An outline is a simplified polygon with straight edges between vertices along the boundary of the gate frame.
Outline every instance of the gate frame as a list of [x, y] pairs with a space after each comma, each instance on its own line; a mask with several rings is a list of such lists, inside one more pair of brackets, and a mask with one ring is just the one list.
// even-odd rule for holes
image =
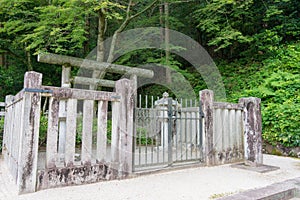
[[[161, 140], [167, 140], [167, 148], [164, 148], [164, 142], [160, 141], [164, 149], [155, 151], [163, 151], [162, 155], [161, 157], [159, 153], [151, 152], [146, 149], [147, 154], [157, 154], [157, 159], [162, 158], [163, 162], [159, 161], [155, 162], [147, 163], [147, 158], [144, 165], [139, 160], [139, 164], [133, 163], [134, 172], [153, 170], [169, 167], [182, 165], [204, 163], [203, 152], [203, 121], [204, 115], [202, 111], [202, 104], [196, 100], [198, 105], [194, 107], [191, 103], [190, 105], [191, 107], [180, 108], [182, 103], [177, 102], [175, 103], [173, 99], [169, 97], [168, 93], [165, 92], [162, 99], [158, 99], [150, 108], [144, 108], [141, 106], [135, 108], [138, 109], [149, 109], [153, 112], [160, 112], [160, 114], [156, 113], [158, 116], [154, 116], [155, 121], [163, 117], [163, 121], [167, 121], [165, 126], [167, 130], [160, 128], [162, 133], [167, 132], [167, 137], [160, 136]], [[174, 119], [178, 120], [191, 121], [195, 126], [195, 130], [192, 130], [196, 137], [195, 139], [196, 153], [192, 150], [192, 146], [189, 147], [188, 143], [192, 144], [193, 140], [182, 142], [178, 142], [179, 146], [176, 145], [176, 151], [181, 151], [181, 153], [185, 152], [185, 158], [177, 159], [173, 160], [174, 152], [173, 153], [175, 135], [173, 139], [173, 131]], [[190, 118], [186, 115], [191, 112], [196, 115], [195, 118]], [[137, 154], [142, 155], [141, 152], [136, 152], [135, 147], [142, 148], [134, 145], [134, 155]], [[179, 117], [177, 112], [185, 113], [186, 117]], [[190, 150], [184, 149], [179, 145], [184, 145], [184, 143], [186, 148], [191, 148]], [[180, 135], [182, 130], [180, 131], [176, 129], [176, 135]], [[192, 107], [192, 111], [184, 110]], [[139, 101], [141, 105], [141, 103], [141, 94]], [[153, 107], [158, 105], [158, 109]], [[161, 147], [156, 144], [156, 148]], [[139, 136], [135, 133], [136, 138]], [[146, 105], [147, 103], [147, 95], [146, 97]], [[191, 158], [187, 157], [191, 154]], [[135, 118], [138, 117], [135, 114]], [[165, 154], [167, 155], [165, 160]], [[138, 125], [135, 123], [134, 126]], [[174, 116], [174, 112], [176, 113]], [[153, 96], [152, 99], [153, 102]], [[194, 105], [194, 99], [193, 102]]]

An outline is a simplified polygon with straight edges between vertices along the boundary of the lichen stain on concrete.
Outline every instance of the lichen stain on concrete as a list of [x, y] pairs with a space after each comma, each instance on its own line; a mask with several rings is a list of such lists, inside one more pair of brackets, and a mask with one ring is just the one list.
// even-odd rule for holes
[[243, 154], [244, 154], [243, 149], [242, 147], [238, 148], [235, 146], [232, 148], [227, 148], [227, 149], [222, 151], [218, 151], [214, 150], [214, 154], [215, 162], [216, 165], [225, 164], [241, 161], [244, 159]]
[[50, 169], [42, 170], [38, 172], [38, 181], [37, 190], [65, 186], [75, 185], [79, 185], [88, 183], [92, 183], [109, 180], [116, 179], [119, 177], [115, 176], [117, 174], [116, 169], [111, 168], [108, 164], [104, 163], [98, 163], [100, 164], [90, 165], [77, 166], [62, 168], [54, 168]]

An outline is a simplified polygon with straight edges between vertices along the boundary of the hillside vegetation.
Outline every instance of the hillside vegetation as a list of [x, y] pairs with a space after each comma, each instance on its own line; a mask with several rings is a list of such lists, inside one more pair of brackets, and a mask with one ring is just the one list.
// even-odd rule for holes
[[300, 42], [288, 45], [282, 45], [279, 49], [274, 52], [274, 56], [271, 56], [259, 62], [253, 62], [243, 63], [243, 61], [236, 61], [229, 64], [227, 63], [221, 63], [219, 68], [224, 77], [224, 81], [228, 97], [231, 101], [237, 102], [238, 98], [252, 96], [261, 98], [262, 102], [263, 130], [263, 136], [266, 141], [273, 145], [279, 143], [287, 147], [300, 147], [300, 61]]

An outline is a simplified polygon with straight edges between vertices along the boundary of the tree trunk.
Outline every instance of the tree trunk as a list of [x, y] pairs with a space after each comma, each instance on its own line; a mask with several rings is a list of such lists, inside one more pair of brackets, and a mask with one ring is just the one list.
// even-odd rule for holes
[[167, 65], [166, 72], [166, 79], [167, 83], [171, 83], [172, 82], [171, 77], [171, 72], [169, 64], [170, 54], [170, 46], [169, 25], [169, 4], [167, 3], [164, 4], [165, 14], [165, 44], [166, 64]]
[[5, 53], [1, 53], [3, 54], [0, 54], [0, 66], [5, 67]]
[[91, 37], [90, 28], [90, 21], [89, 16], [88, 16], [85, 21], [86, 37], [87, 38], [89, 39], [87, 40], [84, 42], [84, 47], [83, 45], [84, 50], [82, 51], [84, 51], [84, 55], [87, 55], [90, 51], [90, 46], [89, 48], [90, 42], [89, 43], [90, 39], [89, 41], [90, 35]]
[[31, 55], [30, 51], [27, 51], [26, 49], [26, 53], [27, 61], [28, 71], [33, 71], [33, 68], [31, 59]]
[[[131, 20], [137, 17], [155, 5], [155, 3], [159, 0], [154, 0], [147, 6], [142, 10], [134, 15], [130, 15], [132, 0], [129, 0], [129, 1], [126, 12], [126, 17], [122, 24], [121, 25], [114, 33], [110, 47], [109, 55], [107, 61], [108, 63], [112, 63], [114, 59], [114, 53], [115, 47], [119, 33], [121, 33], [127, 26]], [[103, 10], [99, 10], [99, 19], [98, 30], [97, 59], [98, 62], [104, 62], [104, 48], [105, 48], [103, 43], [104, 39], [105, 27], [105, 16]], [[102, 79], [105, 75], [105, 71], [94, 71], [93, 73], [93, 77], [91, 78], [98, 78]], [[91, 85], [89, 89], [95, 90], [96, 86]]]
[[104, 62], [104, 46], [103, 41], [104, 43], [105, 26], [105, 14], [104, 14], [102, 9], [100, 9], [98, 13], [98, 30], [97, 47], [97, 59], [95, 59], [99, 62]]
[[[159, 5], [160, 17], [160, 24], [161, 30], [160, 34], [161, 38], [161, 43], [163, 43], [164, 39], [164, 35], [163, 26], [164, 28], [163, 21], [163, 4], [161, 4]], [[163, 56], [163, 51], [161, 51], [161, 59]]]
[[[98, 13], [98, 27], [97, 46], [97, 53], [96, 58], [97, 62], [104, 62], [104, 57], [105, 53], [104, 44], [105, 24], [105, 15], [102, 9], [100, 9]], [[92, 76], [92, 78], [103, 78], [105, 74], [105, 71], [95, 70], [94, 69]], [[90, 89], [92, 90], [96, 90], [97, 85], [90, 85]]]

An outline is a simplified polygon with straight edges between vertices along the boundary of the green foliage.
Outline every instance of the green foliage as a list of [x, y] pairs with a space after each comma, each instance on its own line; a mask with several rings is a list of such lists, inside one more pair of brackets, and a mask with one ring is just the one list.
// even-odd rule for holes
[[111, 144], [112, 134], [112, 120], [109, 120], [108, 118], [107, 123], [107, 143], [110, 144]]
[[31, 49], [35, 51], [35, 52], [44, 51], [59, 53], [64, 54], [74, 54], [75, 51], [81, 49], [83, 44], [87, 40], [86, 36], [85, 23], [85, 17], [90, 11], [86, 5], [79, 1], [71, 0], [73, 1], [54, 1], [50, 4], [46, 6], [39, 6], [35, 7], [33, 11], [38, 15], [38, 18], [34, 25], [35, 28], [29, 33], [24, 36], [22, 42], [28, 44], [26, 49]]
[[[83, 120], [82, 122], [83, 117], [81, 116], [79, 117], [77, 117], [77, 121], [76, 136], [76, 141], [75, 139], [76, 145], [81, 145], [82, 141], [82, 132]], [[112, 120], [110, 119], [108, 119], [107, 122], [107, 143], [110, 144], [111, 144], [112, 125]], [[96, 138], [97, 128], [97, 118], [94, 118], [93, 121], [92, 131], [93, 135], [93, 144], [97, 143], [96, 142]]]
[[156, 141], [149, 137], [147, 137], [147, 130], [145, 128], [139, 127], [138, 126], [137, 131], [136, 144], [139, 145], [155, 145]]
[[20, 48], [20, 45], [28, 51], [30, 50], [36, 53], [43, 52], [54, 52], [56, 53], [73, 55], [82, 49], [83, 45], [89, 38], [87, 38], [88, 33], [87, 20], [96, 19], [98, 10], [104, 7], [107, 11], [107, 18], [115, 18], [120, 19], [122, 18], [118, 12], [114, 8], [122, 9], [123, 8], [120, 4], [111, 2], [106, 0], [104, 1], [89, 0], [83, 1], [76, 0], [42, 1], [20, 0], [0, 0], [0, 21], [3, 27], [0, 31], [1, 36], [0, 45], [4, 46], [1, 49], [5, 50], [10, 49], [12, 44], [16, 48]]
[[278, 71], [271, 74], [261, 85], [254, 89], [249, 91], [248, 92], [262, 98], [263, 102], [263, 108], [262, 113], [263, 117], [264, 133], [264, 139], [269, 142], [273, 144], [278, 142], [286, 146], [300, 146], [300, 121], [299, 123], [300, 115], [300, 74], [293, 74], [286, 72]]
[[[241, 24], [246, 21], [251, 24], [253, 15], [250, 8], [253, 3], [252, 0], [240, 1], [233, 0], [229, 1], [225, 0], [215, 0], [213, 1], [209, 1], [200, 5], [198, 10], [195, 13], [195, 17], [198, 22], [198, 28], [206, 34], [209, 39], [208, 41], [208, 45], [212, 45], [217, 47], [216, 50], [224, 49], [229, 47], [232, 48], [236, 48], [238, 43], [240, 44], [252, 42], [253, 38], [249, 37], [249, 32], [242, 29]], [[243, 28], [248, 29], [249, 24], [245, 24]]]
[[268, 0], [264, 1], [258, 1], [248, 0], [244, 1], [232, 0], [213, 0], [200, 4], [198, 8], [195, 12], [194, 18], [198, 23], [198, 28], [205, 36], [205, 41], [208, 45], [213, 47], [216, 51], [222, 50], [225, 56], [236, 57], [243, 55], [260, 56], [256, 53], [264, 54], [268, 54], [272, 51], [277, 50], [280, 45], [288, 41], [296, 40], [300, 38], [300, 30], [299, 26], [300, 22], [299, 17], [300, 4], [295, 0], [275, 1]]
[[299, 101], [298, 103], [286, 101], [282, 104], [278, 104], [272, 103], [267, 104], [262, 113], [263, 115], [264, 132], [263, 137], [266, 141], [274, 145], [278, 143], [282, 144], [288, 147], [296, 147], [300, 146], [300, 128], [299, 124], [300, 114], [300, 110]]
[[[47, 115], [42, 114], [40, 120], [39, 139], [39, 146], [41, 147], [45, 147], [46, 145], [47, 135], [48, 123], [48, 119]], [[81, 145], [82, 141], [82, 124], [83, 126], [82, 120], [82, 116], [81, 116], [77, 118], [77, 123], [76, 136], [75, 143], [77, 146]], [[111, 120], [107, 120], [107, 141], [109, 145], [111, 142], [112, 122]], [[93, 142], [95, 145], [96, 141], [97, 123], [97, 118], [94, 118], [93, 121]], [[3, 130], [4, 122], [4, 118], [0, 118], [0, 142], [2, 142], [1, 130], [2, 132]]]
[[126, 6], [122, 5], [118, 2], [114, 2], [107, 0], [100, 0], [102, 1], [96, 0], [85, 0], [84, 2], [92, 7], [94, 11], [104, 10], [107, 18], [110, 19], [114, 19], [112, 18], [119, 19], [123, 19], [122, 15], [119, 15], [121, 14], [114, 9], [126, 9]]
[[[39, 146], [41, 147], [45, 147], [46, 145], [47, 135], [48, 123], [48, 119], [47, 115], [42, 114], [40, 119], [39, 140]], [[76, 136], [75, 143], [77, 146], [81, 145], [82, 141], [82, 124], [83, 126], [82, 120], [82, 116], [81, 116], [77, 118], [77, 123]], [[111, 142], [112, 120], [107, 120], [107, 141], [109, 145]], [[96, 141], [97, 123], [97, 118], [94, 118], [93, 121], [93, 142], [95, 145]], [[1, 131], [3, 131], [4, 122], [4, 118], [0, 118], [0, 140], [2, 143], [1, 138], [2, 140]]]
[[[298, 43], [291, 45], [282, 46], [274, 52], [276, 56], [266, 59], [259, 65], [256, 63], [252, 63], [252, 65], [246, 66], [245, 73], [246, 75], [249, 71], [248, 78], [242, 75], [235, 74], [235, 80], [240, 86], [239, 91], [233, 92], [230, 93], [230, 98], [235, 101], [242, 96], [254, 96], [262, 99], [263, 132], [263, 137], [267, 143], [268, 142], [274, 145], [278, 143], [288, 147], [296, 147], [300, 145], [300, 97], [300, 76], [299, 72], [300, 68], [299, 63], [300, 44]], [[229, 86], [229, 81], [224, 85]]]
[[22, 89], [23, 83], [23, 78], [25, 71], [25, 70], [19, 67], [12, 66], [7, 69], [0, 67], [0, 102], [4, 102], [5, 100], [5, 96], [8, 95], [13, 95], [20, 91]]
[[[21, 0], [0, 0], [0, 20], [2, 27], [0, 30], [0, 33], [3, 39], [2, 41], [7, 41], [1, 44], [1, 49], [5, 50], [9, 49], [11, 45], [16, 46], [14, 47], [20, 46], [21, 42], [24, 38], [26, 34], [30, 33], [36, 26], [36, 22], [38, 18], [38, 14], [33, 9], [40, 4], [36, 1], [26, 0], [19, 1]], [[23, 42], [23, 47], [25, 46]]]
[[42, 147], [40, 146], [44, 146], [46, 145], [47, 137], [48, 121], [48, 117], [46, 115], [42, 114], [41, 115], [40, 119], [39, 140], [39, 146]]

